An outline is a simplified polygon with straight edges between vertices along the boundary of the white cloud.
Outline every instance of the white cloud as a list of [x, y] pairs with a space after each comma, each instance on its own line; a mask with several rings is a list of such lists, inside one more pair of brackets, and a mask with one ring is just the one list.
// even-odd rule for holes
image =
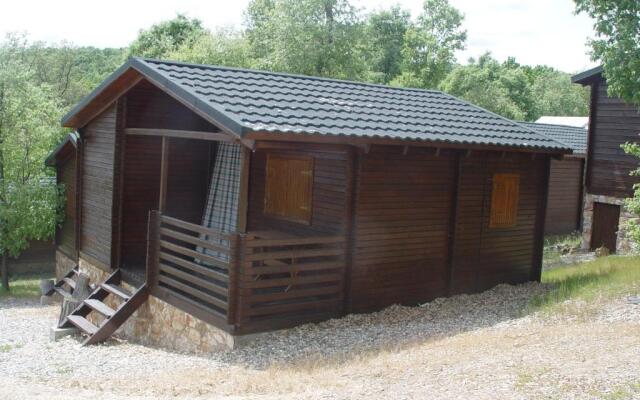
[[[70, 0], [62, 2], [29, 0], [5, 2], [0, 18], [0, 34], [15, 31], [27, 31], [32, 39], [58, 42], [64, 40], [80, 45], [104, 46], [125, 46], [135, 38], [139, 30], [161, 20], [171, 18], [179, 12], [201, 19], [207, 27], [226, 25], [240, 25], [248, 0], [223, 1], [199, 0], [158, 0], [154, 1], [112, 0], [107, 3], [100, 3], [83, 0]], [[457, 55], [462, 63], [469, 57], [476, 57], [488, 50], [498, 59], [502, 60], [514, 55], [518, 61], [525, 64], [546, 64], [572, 73], [592, 65], [587, 55], [586, 39], [592, 34], [591, 23], [587, 17], [573, 15], [574, 4], [572, 0], [449, 0], [452, 4], [465, 13], [465, 26], [468, 31], [468, 48]], [[398, 2], [417, 16], [422, 7], [422, 0], [352, 0], [355, 5], [367, 9], [387, 7]]]

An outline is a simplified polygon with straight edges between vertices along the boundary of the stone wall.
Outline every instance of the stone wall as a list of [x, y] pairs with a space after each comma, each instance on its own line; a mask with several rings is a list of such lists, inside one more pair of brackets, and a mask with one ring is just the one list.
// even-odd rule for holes
[[61, 278], [75, 266], [76, 262], [60, 251], [56, 249], [55, 260], [55, 277], [57, 281]]
[[582, 250], [590, 250], [593, 219], [593, 215], [594, 203], [601, 203], [619, 205], [620, 209], [619, 229], [617, 233], [616, 250], [616, 254], [625, 254], [638, 253], [638, 246], [627, 236], [627, 221], [634, 216], [624, 205], [624, 198], [620, 198], [601, 195], [595, 195], [587, 193], [585, 197], [583, 217]]
[[[151, 295], [146, 302], [117, 330], [115, 336], [126, 339], [132, 342], [164, 348], [174, 351], [193, 353], [210, 353], [233, 349], [235, 344], [234, 336], [207, 323], [198, 319]], [[91, 284], [97, 284], [105, 280], [110, 275], [80, 257], [79, 262], [80, 272], [84, 273], [89, 276]], [[69, 259], [58, 251], [57, 258], [56, 273], [66, 271]], [[115, 309], [120, 301], [110, 295], [105, 300], [106, 304]], [[94, 323], [100, 323], [102, 318], [93, 313], [88, 317]], [[133, 287], [122, 281], [121, 286], [131, 292], [136, 291]]]

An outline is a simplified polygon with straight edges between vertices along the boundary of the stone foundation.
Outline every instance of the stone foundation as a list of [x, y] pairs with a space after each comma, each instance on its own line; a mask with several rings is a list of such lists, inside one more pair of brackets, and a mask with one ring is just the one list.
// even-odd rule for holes
[[[116, 331], [115, 336], [126, 339], [132, 342], [164, 348], [174, 351], [193, 353], [210, 353], [233, 349], [235, 345], [234, 337], [226, 332], [198, 319], [151, 295], [146, 302]], [[79, 264], [80, 271], [89, 276], [91, 284], [97, 284], [105, 280], [109, 274], [80, 257]], [[68, 259], [62, 253], [61, 258], [57, 258], [56, 272], [69, 270], [64, 268]], [[118, 301], [110, 294], [104, 302], [112, 308], [116, 308]], [[136, 291], [133, 287], [122, 281], [122, 287], [131, 292]], [[101, 318], [92, 314], [89, 319], [95, 323], [99, 323]]]
[[634, 215], [625, 207], [624, 198], [620, 198], [601, 195], [595, 195], [586, 193], [583, 212], [583, 222], [582, 245], [582, 250], [589, 250], [591, 246], [591, 241], [594, 203], [602, 203], [616, 205], [620, 205], [620, 218], [618, 222], [619, 230], [618, 228], [616, 243], [616, 254], [627, 254], [638, 253], [638, 246], [627, 236], [627, 223]]
[[60, 279], [75, 266], [76, 262], [63, 253], [57, 249], [55, 257], [56, 258], [55, 269], [55, 275], [56, 281]]

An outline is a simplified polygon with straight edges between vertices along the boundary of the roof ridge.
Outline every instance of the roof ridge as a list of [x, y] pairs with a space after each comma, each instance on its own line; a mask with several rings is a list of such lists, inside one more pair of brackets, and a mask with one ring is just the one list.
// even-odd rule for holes
[[207, 64], [190, 63], [171, 60], [165, 60], [143, 57], [130, 57], [139, 61], [163, 64], [168, 64], [191, 67], [195, 68], [212, 69], [243, 72], [259, 73], [269, 75], [297, 78], [319, 81], [343, 83], [351, 84], [361, 86], [365, 86], [381, 88], [389, 90], [422, 92], [446, 94], [445, 92], [435, 89], [413, 88], [393, 86], [388, 85], [357, 81], [345, 79], [332, 78], [309, 75], [281, 72], [270, 71], [258, 69], [235, 67]]
[[541, 125], [555, 127], [571, 128], [578, 129], [586, 131], [588, 129], [578, 126], [569, 125], [563, 124], [558, 124], [544, 123], [525, 121], [515, 121], [519, 123], [530, 124]]

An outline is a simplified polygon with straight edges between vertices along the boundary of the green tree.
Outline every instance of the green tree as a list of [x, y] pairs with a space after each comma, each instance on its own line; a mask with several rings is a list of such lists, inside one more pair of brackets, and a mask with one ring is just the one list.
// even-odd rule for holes
[[515, 68], [504, 67], [487, 52], [477, 60], [470, 59], [468, 65], [455, 67], [451, 73], [444, 80], [440, 86], [443, 91], [462, 98], [474, 104], [511, 119], [522, 120], [527, 118], [526, 101], [521, 100], [528, 95], [525, 85], [527, 81], [523, 72]]
[[601, 62], [607, 79], [609, 93], [613, 96], [622, 98], [631, 103], [640, 104], [640, 3], [636, 0], [575, 0], [577, 13], [585, 13], [593, 19], [596, 33], [596, 39], [590, 41], [592, 49], [592, 58]]
[[34, 70], [24, 62], [27, 51], [26, 41], [22, 38], [13, 36], [9, 38], [0, 48], [0, 251], [2, 258], [2, 284], [5, 289], [9, 289], [7, 257], [16, 256], [28, 246], [28, 241], [32, 239], [45, 239], [53, 234], [56, 223], [56, 212], [59, 200], [58, 189], [47, 176], [43, 161], [50, 150], [61, 137], [62, 131], [58, 126], [58, 120], [61, 111], [52, 87], [42, 84], [36, 84], [37, 79]]
[[526, 72], [530, 75], [531, 85], [531, 93], [533, 97], [533, 108], [530, 113], [530, 119], [535, 120], [544, 115], [557, 116], [587, 116], [589, 113], [589, 89], [578, 85], [572, 84], [570, 74], [562, 72], [546, 66], [537, 66], [535, 67], [524, 67]]
[[420, 15], [416, 24], [408, 28], [405, 34], [402, 52], [402, 74], [392, 81], [392, 84], [400, 86], [416, 86], [426, 88], [436, 88], [455, 64], [455, 51], [465, 49], [466, 37], [466, 30], [462, 29], [463, 14], [455, 8], [449, 4], [448, 0], [426, 0], [423, 7], [423, 11]]
[[252, 0], [245, 14], [245, 23], [247, 35], [256, 67], [269, 70], [339, 78], [362, 79], [365, 71], [363, 56], [363, 24], [358, 11], [345, 0]]
[[367, 51], [366, 55], [369, 68], [367, 80], [379, 83], [388, 83], [401, 73], [402, 61], [402, 51], [404, 43], [404, 37], [411, 24], [410, 15], [409, 11], [401, 9], [398, 5], [386, 10], [381, 10], [368, 15], [365, 28], [367, 43]]
[[235, 67], [243, 67], [247, 68], [252, 66], [249, 44], [247, 40], [242, 33], [231, 29], [219, 29], [212, 33], [208, 33], [199, 37], [192, 43], [184, 44], [174, 51], [167, 54], [168, 59], [196, 63], [220, 65]]
[[146, 30], [141, 30], [138, 36], [129, 47], [128, 56], [140, 56], [152, 58], [167, 58], [167, 55], [178, 50], [182, 47], [189, 46], [196, 42], [200, 37], [209, 33], [202, 25], [201, 21], [197, 19], [191, 19], [179, 13], [175, 18], [155, 24]]
[[522, 66], [511, 57], [501, 64], [487, 52], [477, 60], [471, 59], [467, 65], [455, 67], [451, 73], [445, 78], [440, 86], [442, 90], [511, 119], [533, 121], [544, 115], [581, 116], [588, 115], [588, 91], [579, 86], [571, 84], [570, 75], [546, 66]]

